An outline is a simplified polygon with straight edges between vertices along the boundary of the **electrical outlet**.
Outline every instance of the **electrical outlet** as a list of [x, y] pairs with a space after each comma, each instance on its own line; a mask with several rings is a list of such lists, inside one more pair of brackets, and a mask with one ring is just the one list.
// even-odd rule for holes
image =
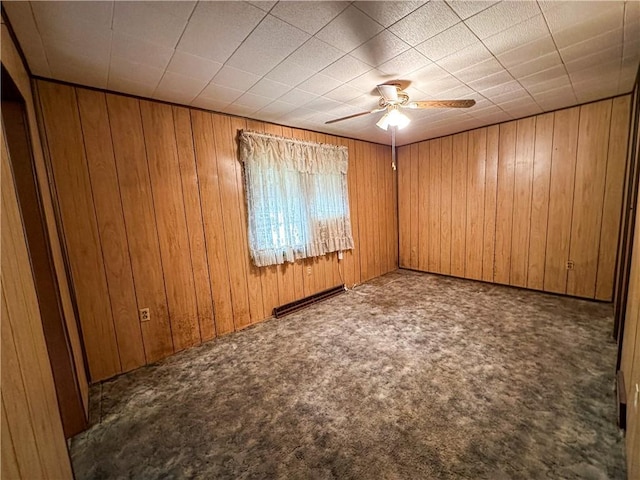
[[569, 261], [566, 262], [566, 269], [569, 270], [573, 270], [575, 266], [574, 261], [569, 260]]
[[341, 251], [338, 251], [337, 256], [338, 260], [343, 260], [343, 251], [339, 250]]
[[309, 277], [312, 273], [312, 269], [309, 265], [307, 268], [307, 274]]
[[139, 310], [139, 317], [141, 322], [145, 322], [150, 320], [150, 309], [148, 308], [144, 308]]

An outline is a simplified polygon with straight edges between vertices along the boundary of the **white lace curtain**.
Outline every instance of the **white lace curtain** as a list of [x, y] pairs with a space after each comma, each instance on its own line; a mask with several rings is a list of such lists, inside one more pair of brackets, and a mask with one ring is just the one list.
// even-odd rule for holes
[[353, 248], [349, 209], [347, 182], [348, 151], [346, 147], [307, 142], [247, 131], [240, 131], [240, 156], [245, 168], [245, 178], [248, 209], [248, 234], [251, 257], [257, 266], [266, 266]]

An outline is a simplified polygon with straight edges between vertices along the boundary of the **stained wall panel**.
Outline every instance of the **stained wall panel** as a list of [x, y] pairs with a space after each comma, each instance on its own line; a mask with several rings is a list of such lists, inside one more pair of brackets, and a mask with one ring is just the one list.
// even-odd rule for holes
[[[399, 148], [399, 170], [400, 252], [408, 259], [400, 265], [424, 271], [603, 300], [611, 299], [620, 219], [630, 100], [628, 95], [405, 146]], [[439, 244], [439, 263], [431, 262], [435, 249], [432, 244]]]
[[[345, 282], [350, 287], [398, 267], [396, 174], [391, 168], [391, 152], [388, 147], [254, 121], [38, 80], [49, 155], [56, 175], [54, 179], [74, 275], [92, 380], [101, 380], [144, 363], [155, 361], [173, 352], [246, 327], [271, 316], [273, 308]], [[255, 268], [248, 252], [246, 204], [242, 166], [237, 155], [237, 131], [246, 128], [308, 141], [343, 145], [349, 148], [348, 180], [355, 247], [339, 261], [336, 253], [283, 265]], [[150, 308], [151, 321], [139, 322], [139, 308]]]

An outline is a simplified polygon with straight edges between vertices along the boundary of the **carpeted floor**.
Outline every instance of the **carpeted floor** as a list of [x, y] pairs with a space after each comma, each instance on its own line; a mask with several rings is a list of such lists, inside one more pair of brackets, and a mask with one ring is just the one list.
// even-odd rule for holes
[[384, 276], [344, 294], [283, 319], [273, 320], [222, 338], [94, 387], [92, 412], [100, 422], [72, 440], [72, 458], [77, 479], [128, 478], [325, 479], [624, 479], [623, 438], [615, 425], [614, 374], [616, 346], [611, 340], [612, 314], [610, 305], [401, 270]]

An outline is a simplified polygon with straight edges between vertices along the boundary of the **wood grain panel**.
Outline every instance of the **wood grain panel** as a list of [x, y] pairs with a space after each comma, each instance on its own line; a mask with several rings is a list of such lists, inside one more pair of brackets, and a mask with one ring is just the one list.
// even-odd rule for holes
[[245, 259], [246, 251], [242, 250], [243, 240], [242, 230], [246, 228], [240, 214], [240, 210], [236, 179], [236, 166], [237, 158], [234, 151], [235, 137], [232, 128], [231, 118], [223, 115], [213, 114], [212, 117], [216, 151], [221, 202], [223, 207], [222, 212], [223, 225], [226, 243], [233, 312], [236, 328], [243, 328], [251, 323], [246, 275], [246, 264]]
[[411, 217], [410, 206], [411, 202], [410, 191], [410, 179], [411, 153], [410, 146], [399, 147], [397, 153], [398, 183], [398, 199], [399, 207], [398, 211], [399, 235], [399, 267], [410, 268], [410, 259]]
[[465, 278], [482, 280], [483, 258], [484, 201], [484, 195], [486, 155], [486, 129], [479, 129], [469, 132], [468, 141], [467, 199], [465, 262]]
[[[382, 235], [381, 222], [382, 218], [381, 214], [383, 205], [380, 203], [384, 195], [379, 194], [369, 197], [373, 199], [372, 206], [373, 206], [372, 213], [373, 215], [371, 224], [373, 228], [372, 234], [374, 242], [374, 255], [372, 255], [374, 276], [380, 276], [382, 270], [381, 265], [381, 255]], [[371, 177], [371, 192], [375, 191], [380, 193], [379, 186], [379, 182], [381, 175], [381, 159], [378, 154], [379, 149], [377, 145], [370, 144], [370, 152], [371, 166], [370, 171]]]
[[181, 181], [189, 242], [191, 266], [193, 273], [195, 292], [197, 303], [199, 329], [202, 341], [210, 340], [216, 336], [211, 287], [208, 267], [206, 243], [204, 233], [203, 218], [195, 157], [190, 115], [188, 108], [173, 107], [173, 116]]
[[620, 228], [625, 170], [627, 155], [627, 139], [629, 132], [629, 116], [631, 100], [630, 96], [613, 98], [607, 162], [605, 192], [600, 236], [595, 299], [608, 301], [612, 300], [617, 247]]
[[467, 196], [467, 190], [466, 186], [467, 180], [468, 140], [468, 132], [453, 135], [452, 142], [452, 209], [451, 213], [452, 217], [451, 238], [451, 274], [455, 276], [464, 277], [466, 256], [465, 252], [466, 238]]
[[527, 274], [527, 287], [539, 290], [543, 289], [544, 281], [544, 271], [546, 252], [547, 226], [549, 207], [549, 195], [554, 122], [554, 112], [536, 117], [536, 126], [534, 152], [530, 229]]
[[226, 241], [224, 235], [216, 149], [215, 145], [212, 118], [211, 114], [196, 110], [191, 110], [191, 115], [199, 185], [203, 214], [203, 222], [208, 252], [208, 260], [214, 306], [216, 331], [219, 336], [235, 331], [226, 248]]
[[494, 281], [495, 244], [497, 189], [498, 156], [499, 152], [499, 125], [487, 127], [487, 150], [485, 172], [484, 224], [483, 233], [483, 259], [482, 280], [491, 282]]
[[452, 222], [452, 160], [453, 162], [452, 140], [451, 136], [441, 138], [441, 189], [440, 216], [441, 220], [440, 224], [441, 228], [440, 241], [440, 273], [447, 275], [451, 273], [451, 244]]
[[148, 101], [141, 101], [140, 105], [154, 208], [157, 226], [160, 249], [174, 349], [178, 351], [201, 342], [199, 327], [197, 304], [191, 260], [189, 242], [174, 126], [172, 106]]
[[236, 200], [238, 205], [238, 217], [241, 242], [240, 246], [243, 253], [241, 257], [244, 261], [246, 284], [250, 315], [250, 323], [256, 323], [270, 316], [270, 313], [265, 314], [263, 305], [260, 272], [259, 268], [254, 265], [249, 254], [248, 239], [248, 228], [247, 205], [246, 201], [242, 167], [239, 157], [237, 140], [239, 132], [247, 128], [246, 119], [234, 117], [231, 120], [231, 131], [233, 135], [233, 165], [235, 169]]
[[[440, 215], [441, 201], [441, 166], [442, 160], [440, 139], [435, 139], [428, 142], [429, 150], [429, 167], [430, 187], [428, 188], [429, 198], [429, 223], [428, 232], [431, 234], [428, 242], [428, 261], [429, 271], [440, 273], [441, 271], [440, 261], [441, 251], [441, 219]], [[425, 188], [425, 185], [421, 185], [420, 188]]]
[[544, 290], [557, 293], [566, 293], [567, 276], [566, 263], [569, 259], [569, 252], [575, 171], [577, 147], [578, 127], [580, 112], [579, 108], [566, 109], [555, 113], [550, 188], [550, 194], [544, 281]]
[[131, 98], [106, 94], [115, 157], [135, 288], [138, 308], [150, 308], [150, 321], [141, 322], [144, 343], [147, 362], [153, 362], [174, 352], [159, 245], [154, 206], [151, 189], [139, 102]]
[[2, 459], [1, 474], [3, 478], [54, 478], [69, 479], [73, 477], [58, 407], [52, 373], [47, 352], [25, 236], [7, 150], [4, 141], [4, 128], [0, 143], [1, 157], [1, 237], [2, 251], [0, 305], [2, 319], [0, 323], [1, 333], [2, 393]]
[[418, 268], [423, 271], [432, 271], [430, 264], [430, 254], [431, 246], [428, 240], [433, 239], [432, 243], [435, 244], [435, 233], [430, 236], [430, 231], [433, 221], [433, 212], [431, 208], [431, 191], [433, 188], [433, 182], [430, 159], [430, 147], [429, 142], [422, 142], [418, 144], [418, 154], [419, 158], [418, 167], [418, 196], [417, 200], [418, 218]]
[[531, 215], [532, 189], [536, 124], [536, 116], [517, 121], [515, 161], [513, 204], [513, 219], [511, 244], [510, 285], [526, 287], [527, 279]]
[[496, 227], [494, 273], [494, 282], [504, 284], [509, 284], [510, 280], [513, 213], [514, 187], [515, 181], [515, 154], [517, 127], [516, 122], [509, 122], [500, 125], [497, 195], [496, 214]]
[[580, 114], [573, 208], [569, 257], [576, 267], [568, 273], [567, 294], [591, 298], [595, 297], [595, 292], [598, 262], [598, 254], [605, 189], [609, 135], [611, 116], [611, 100], [580, 106]]
[[109, 377], [121, 371], [121, 367], [112, 315], [102, 254], [90, 183], [83, 146], [83, 139], [74, 88], [50, 83], [44, 83], [40, 85], [43, 120], [47, 130], [48, 148], [55, 178], [67, 249], [70, 255], [70, 264], [89, 367], [91, 379], [95, 381]]
[[419, 269], [419, 227], [420, 223], [419, 210], [419, 186], [418, 182], [419, 174], [419, 165], [420, 161], [419, 154], [419, 144], [413, 144], [410, 148], [410, 176], [409, 180], [410, 196], [411, 233], [410, 246], [410, 260], [409, 265], [411, 269]]
[[83, 132], [87, 163], [91, 180], [96, 216], [98, 224], [107, 279], [109, 297], [112, 310], [121, 362], [122, 371], [129, 371], [146, 363], [142, 334], [138, 314], [130, 259], [128, 253], [128, 245], [114, 155], [112, 145], [106, 99], [103, 93], [85, 90], [79, 90], [77, 94], [78, 103]]

